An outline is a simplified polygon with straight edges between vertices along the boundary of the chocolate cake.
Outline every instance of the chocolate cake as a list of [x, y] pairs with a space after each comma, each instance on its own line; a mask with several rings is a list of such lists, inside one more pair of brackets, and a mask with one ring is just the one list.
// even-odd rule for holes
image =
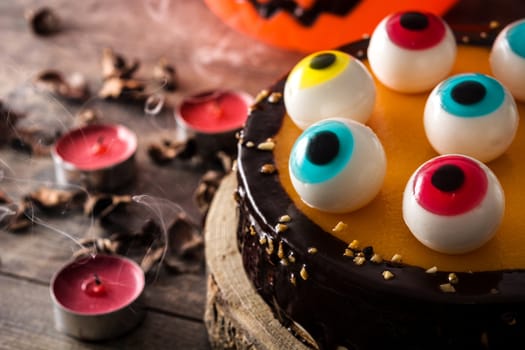
[[[311, 337], [297, 331], [297, 337], [312, 348], [336, 349], [498, 349], [525, 347], [525, 255], [521, 251], [524, 240], [521, 207], [525, 194], [521, 179], [525, 171], [521, 158], [525, 147], [525, 130], [518, 128], [515, 139], [502, 155], [485, 163], [498, 178], [505, 193], [505, 213], [494, 237], [480, 247], [458, 254], [442, 253], [426, 246], [413, 236], [403, 219], [403, 194], [410, 177], [420, 165], [438, 155], [426, 137], [423, 122], [424, 106], [431, 92], [399, 92], [387, 87], [373, 75], [377, 93], [374, 109], [366, 125], [374, 131], [383, 144], [388, 164], [384, 181], [378, 195], [359, 209], [348, 212], [327, 212], [304, 203], [292, 183], [288, 164], [293, 145], [303, 132], [290, 118], [283, 99], [287, 77], [283, 78], [259, 95], [240, 137], [237, 173], [238, 179], [237, 199], [239, 208], [238, 242], [246, 273], [257, 291], [269, 305], [283, 325], [291, 330], [304, 329]], [[489, 59], [492, 45], [498, 31], [488, 29], [483, 32], [453, 32], [457, 43], [457, 52], [449, 76], [471, 72], [491, 74]], [[367, 50], [371, 40], [365, 39], [342, 47], [340, 51], [361, 59], [368, 68]], [[517, 111], [525, 114], [525, 104], [517, 102]]]

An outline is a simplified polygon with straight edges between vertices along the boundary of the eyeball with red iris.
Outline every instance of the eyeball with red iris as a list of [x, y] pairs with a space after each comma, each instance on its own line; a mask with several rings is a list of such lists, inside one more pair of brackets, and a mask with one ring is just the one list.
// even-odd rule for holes
[[424, 112], [424, 127], [428, 140], [436, 151], [441, 154], [459, 153], [473, 157], [483, 162], [488, 162], [498, 157], [506, 151], [514, 139], [519, 121], [519, 115], [513, 98], [507, 90], [495, 79], [486, 75], [477, 74], [462, 74], [451, 77], [441, 83], [432, 91], [427, 100]]
[[375, 103], [376, 91], [372, 76], [361, 62], [353, 57], [343, 52], [335, 50], [314, 53], [302, 59], [291, 71], [285, 83], [284, 92], [284, 101], [287, 112], [290, 117], [299, 128], [304, 129], [316, 122], [327, 118], [338, 117], [351, 119], [365, 124], [371, 115]]
[[498, 35], [493, 45], [490, 56], [490, 63], [492, 71], [495, 77], [505, 85], [516, 99], [525, 102], [525, 42], [523, 39], [525, 36], [525, 19], [510, 23]]
[[495, 234], [503, 218], [505, 203], [504, 193], [498, 180], [492, 171], [484, 164], [473, 158], [462, 155], [444, 155], [431, 159], [419, 167], [410, 178], [405, 188], [403, 200], [403, 217], [406, 224], [416, 239], [426, 246], [436, 251], [447, 254], [460, 254], [472, 251], [480, 247], [491, 239]]
[[310, 206], [323, 211], [336, 213], [353, 211], [363, 207], [376, 197], [382, 186], [386, 169], [386, 158], [382, 145], [374, 132], [368, 127], [362, 124], [351, 120], [340, 118], [333, 118], [324, 120], [314, 124], [305, 130], [297, 139], [291, 151], [289, 161], [289, 173], [293, 185], [303, 202]]
[[384, 85], [396, 91], [407, 93], [414, 93], [428, 91], [448, 75], [452, 68], [456, 57], [457, 46], [453, 33], [447, 24], [439, 17], [431, 13], [415, 12], [401, 12], [389, 16], [381, 21], [372, 34], [367, 53], [372, 72]]

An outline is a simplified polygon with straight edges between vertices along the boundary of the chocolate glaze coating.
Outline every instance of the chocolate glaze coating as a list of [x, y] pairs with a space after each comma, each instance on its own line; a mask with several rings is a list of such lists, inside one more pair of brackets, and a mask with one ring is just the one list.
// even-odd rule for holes
[[[353, 263], [353, 258], [343, 255], [348, 245], [324, 231], [304, 215], [294, 204], [281, 185], [277, 174], [263, 177], [259, 172], [261, 165], [273, 162], [273, 153], [244, 145], [248, 140], [257, 144], [276, 134], [280, 128], [285, 112], [283, 101], [273, 102], [263, 99], [258, 103], [248, 119], [239, 144], [238, 171], [238, 195], [240, 218], [238, 230], [238, 242], [246, 272], [258, 292], [270, 306], [279, 320], [287, 327], [295, 320], [312, 335], [321, 349], [334, 349], [340, 345], [352, 349], [505, 349], [516, 343], [518, 348], [525, 348], [525, 271], [517, 270], [464, 273], [456, 273], [460, 283], [453, 285], [455, 293], [445, 293], [439, 286], [448, 283], [449, 272], [426, 273], [424, 268], [389, 262], [374, 263], [370, 261], [370, 254], [364, 254], [366, 261], [361, 267]], [[344, 47], [342, 50], [359, 57], [359, 52], [365, 52], [368, 42], [364, 40]], [[284, 232], [278, 232], [274, 226], [285, 213], [292, 218]], [[470, 43], [490, 44], [495, 35], [489, 34], [483, 41], [477, 34]], [[269, 89], [273, 92], [283, 92], [284, 78]], [[386, 281], [381, 274], [387, 269], [396, 277]], [[310, 247], [318, 248], [316, 254], [307, 253]], [[465, 33], [458, 33], [458, 38], [464, 38]]]

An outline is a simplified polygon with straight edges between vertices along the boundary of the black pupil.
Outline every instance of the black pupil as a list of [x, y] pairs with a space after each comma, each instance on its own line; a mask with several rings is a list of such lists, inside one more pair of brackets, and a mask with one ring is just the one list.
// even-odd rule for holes
[[326, 68], [330, 66], [335, 62], [336, 58], [336, 56], [332, 53], [324, 53], [317, 55], [312, 58], [310, 64], [310, 68], [318, 70]]
[[474, 104], [481, 101], [485, 96], [487, 92], [485, 86], [478, 82], [474, 81], [465, 81], [458, 84], [453, 88], [451, 93], [453, 100], [460, 104], [465, 105], [469, 105]]
[[312, 137], [309, 140], [306, 152], [306, 156], [311, 163], [318, 165], [324, 165], [330, 162], [338, 155], [339, 151], [340, 144], [338, 138], [336, 134], [330, 131], [323, 131], [316, 134]]
[[434, 187], [444, 192], [452, 192], [458, 189], [463, 185], [465, 178], [464, 172], [456, 165], [447, 164], [438, 168], [431, 177], [431, 181]]
[[400, 22], [401, 26], [406, 29], [411, 30], [417, 31], [426, 29], [429, 24], [427, 16], [421, 13], [417, 12], [408, 12], [400, 16]]

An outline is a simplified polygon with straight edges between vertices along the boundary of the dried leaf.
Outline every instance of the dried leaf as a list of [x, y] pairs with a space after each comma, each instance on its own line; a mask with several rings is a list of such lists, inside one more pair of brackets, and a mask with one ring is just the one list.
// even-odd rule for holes
[[0, 100], [0, 144], [6, 143], [10, 139], [16, 124], [19, 119], [23, 116], [11, 110]]
[[84, 204], [84, 215], [92, 215], [96, 217], [104, 217], [108, 215], [112, 212], [132, 202], [132, 198], [131, 195], [124, 195], [102, 194], [89, 195]]
[[68, 191], [44, 187], [42, 187], [37, 190], [27, 195], [26, 199], [37, 206], [39, 208], [43, 210], [56, 211], [61, 211], [69, 208], [73, 208], [79, 206], [79, 203], [86, 197], [83, 191]]
[[76, 114], [75, 120], [75, 124], [78, 126], [84, 126], [93, 124], [98, 123], [101, 118], [100, 116], [100, 112], [90, 108], [85, 108], [87, 109], [83, 109]]
[[177, 158], [183, 159], [187, 159], [193, 157], [196, 152], [196, 147], [195, 143], [193, 139], [182, 141], [168, 140], [166, 139], [161, 141], [161, 143], [151, 144], [148, 149], [148, 153], [154, 162], [158, 164], [165, 164], [172, 161]]
[[7, 230], [11, 232], [20, 232], [32, 226], [32, 221], [28, 218], [32, 216], [31, 215], [32, 207], [30, 206], [25, 201], [20, 203], [16, 209], [16, 213], [8, 219]]
[[130, 64], [128, 61], [123, 55], [116, 53], [110, 48], [104, 48], [102, 55], [102, 75], [104, 80], [111, 78], [115, 78], [126, 79], [131, 78], [140, 66], [140, 62], [137, 60], [133, 60]]
[[158, 264], [164, 255], [165, 248], [163, 247], [158, 247], [153, 249], [149, 249], [148, 251], [142, 260], [140, 264], [141, 267], [145, 273], [147, 273], [152, 270], [153, 267]]
[[109, 99], [126, 99], [139, 101], [143, 101], [147, 98], [147, 94], [144, 93], [145, 87], [144, 83], [135, 79], [125, 79], [117, 77], [111, 77], [105, 80], [101, 89], [98, 94], [100, 98]]
[[37, 35], [45, 36], [57, 33], [61, 30], [61, 21], [59, 17], [51, 8], [47, 7], [39, 7], [41, 8], [31, 9], [26, 11], [25, 17], [33, 33]]
[[164, 90], [169, 91], [175, 91], [178, 87], [176, 70], [174, 66], [169, 64], [166, 58], [161, 58], [158, 62], [153, 69], [153, 78]]
[[184, 217], [180, 217], [170, 228], [168, 233], [169, 237], [169, 245], [167, 254], [165, 260], [165, 265], [172, 271], [178, 273], [197, 273], [203, 270], [204, 254], [204, 242], [199, 229]]
[[56, 70], [44, 70], [37, 75], [34, 80], [35, 86], [42, 91], [48, 92], [56, 96], [69, 100], [81, 102], [87, 100], [90, 96], [90, 92], [86, 81], [83, 75], [79, 73], [74, 73], [65, 79], [62, 73]]
[[224, 177], [224, 173], [217, 171], [213, 170], [209, 170], [202, 176], [196, 189], [194, 192], [194, 198], [195, 202], [202, 214], [207, 212], [212, 201], [223, 177]]

